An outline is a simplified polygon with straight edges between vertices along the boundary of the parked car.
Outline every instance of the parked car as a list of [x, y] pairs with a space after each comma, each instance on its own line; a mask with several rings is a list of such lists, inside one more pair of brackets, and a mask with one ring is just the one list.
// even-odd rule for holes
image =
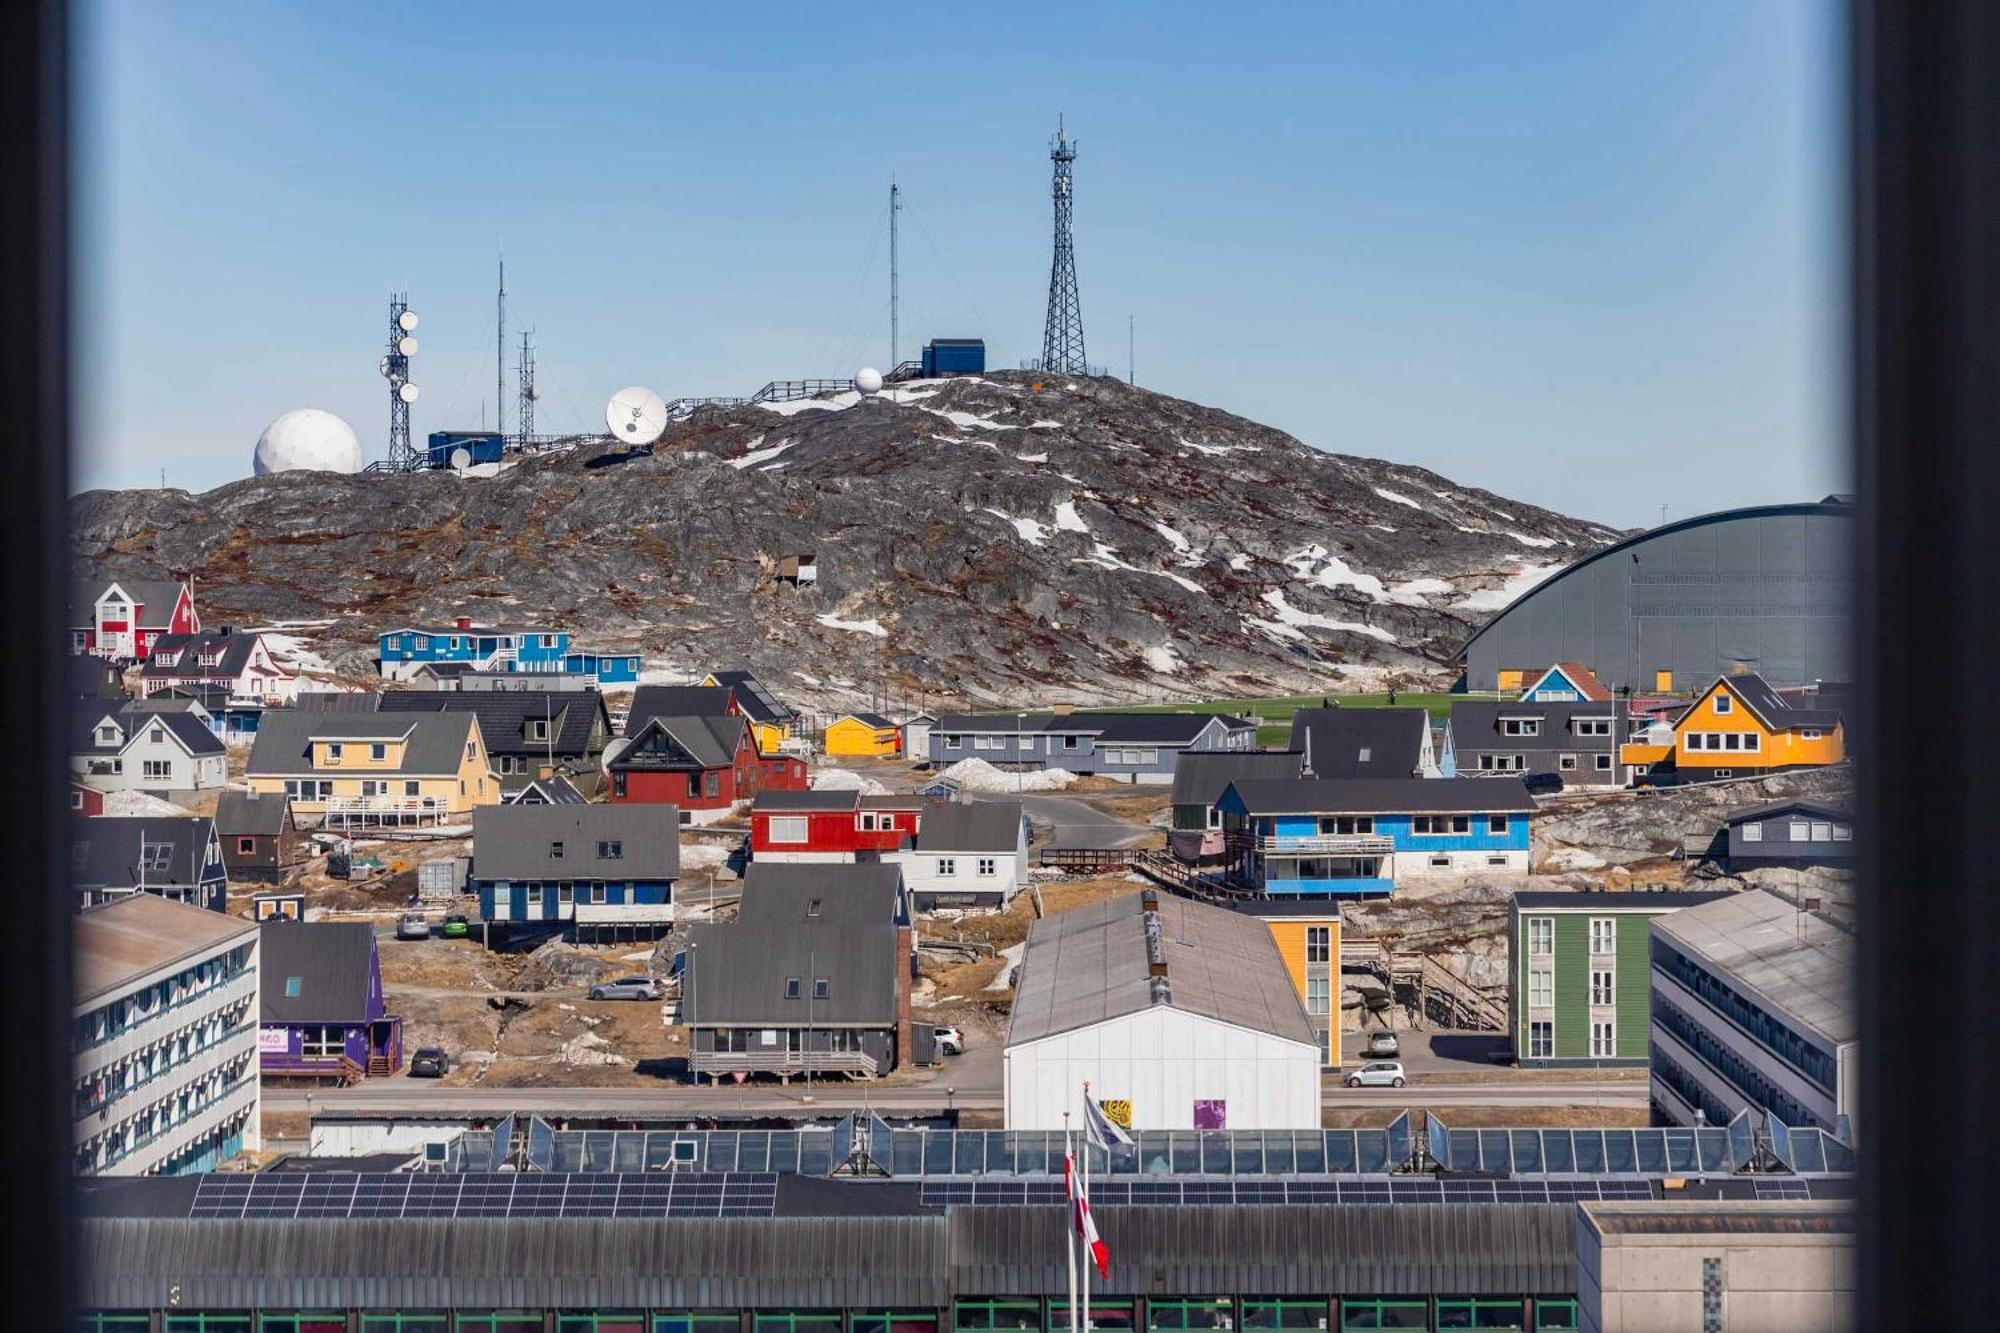
[[1392, 1059], [1400, 1055], [1399, 1041], [1397, 1035], [1391, 1030], [1376, 1030], [1369, 1035], [1366, 1045], [1365, 1053], [1368, 1057], [1376, 1059]]
[[449, 1059], [443, 1048], [428, 1046], [416, 1049], [411, 1059], [408, 1072], [410, 1077], [441, 1078], [448, 1072]]
[[593, 1000], [659, 1000], [663, 993], [660, 981], [650, 976], [628, 976], [594, 984], [590, 987], [589, 998]]
[[1546, 795], [1561, 792], [1566, 785], [1560, 773], [1550, 772], [1527, 774], [1523, 779], [1523, 785], [1529, 794]]
[[422, 911], [404, 912], [399, 918], [394, 935], [399, 940], [425, 940], [431, 937], [431, 928], [429, 919]]
[[964, 1037], [961, 1029], [954, 1026], [939, 1025], [934, 1028], [934, 1035], [937, 1048], [941, 1054], [956, 1056], [964, 1053]]
[[1351, 1088], [1386, 1086], [1396, 1088], [1405, 1087], [1406, 1079], [1401, 1063], [1384, 1061], [1366, 1064], [1348, 1075], [1345, 1084]]
[[462, 912], [453, 912], [446, 916], [442, 932], [445, 938], [465, 938], [469, 933], [469, 916]]

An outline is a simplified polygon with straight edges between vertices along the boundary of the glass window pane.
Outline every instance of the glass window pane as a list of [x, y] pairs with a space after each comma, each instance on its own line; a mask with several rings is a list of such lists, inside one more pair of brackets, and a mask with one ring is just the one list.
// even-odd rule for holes
[[1325, 1171], [1329, 1174], [1352, 1174], [1357, 1170], [1358, 1156], [1354, 1130], [1332, 1130], [1322, 1132], [1326, 1152]]
[[1293, 1137], [1295, 1160], [1294, 1170], [1300, 1174], [1321, 1174], [1327, 1171], [1324, 1134], [1318, 1131], [1299, 1131]]
[[1631, 1173], [1637, 1170], [1637, 1161], [1633, 1133], [1629, 1130], [1606, 1130], [1604, 1134], [1607, 1170], [1614, 1173]]
[[1536, 1130], [1518, 1130], [1512, 1132], [1513, 1170], [1519, 1174], [1535, 1174], [1542, 1172], [1541, 1132]]
[[1604, 1169], [1604, 1136], [1601, 1130], [1576, 1130], [1572, 1132], [1575, 1149], [1575, 1171], [1586, 1174], [1601, 1174]]
[[707, 1134], [707, 1146], [706, 1163], [703, 1169], [712, 1172], [731, 1172], [746, 1168], [739, 1167], [739, 1136], [738, 1132], [718, 1131]]
[[1263, 1171], [1272, 1175], [1290, 1175], [1294, 1169], [1293, 1136], [1292, 1131], [1279, 1130], [1265, 1132], [1262, 1136], [1264, 1162]]
[[953, 1168], [956, 1173], [972, 1175], [983, 1174], [986, 1168], [985, 1137], [981, 1132], [954, 1132], [951, 1136], [955, 1146]]
[[1235, 1175], [1258, 1175], [1264, 1172], [1262, 1134], [1246, 1132], [1232, 1134], [1232, 1168]]
[[[1691, 1172], [1700, 1169], [1696, 1152], [1694, 1131], [1683, 1129], [1667, 1129], [1662, 1135], [1665, 1156], [1668, 1170], [1677, 1173]], [[1642, 1165], [1645, 1159], [1642, 1151]]]
[[953, 1131], [931, 1131], [923, 1131], [922, 1170], [927, 1175], [949, 1175], [952, 1171], [953, 1142], [956, 1136]]
[[1565, 1174], [1574, 1170], [1573, 1136], [1570, 1130], [1542, 1131], [1542, 1144], [1545, 1161], [1544, 1171], [1551, 1174]]
[[1231, 1165], [1231, 1144], [1227, 1131], [1198, 1131], [1201, 1141], [1201, 1169], [1204, 1174], [1215, 1175], [1229, 1175]]
[[1195, 1131], [1173, 1131], [1171, 1135], [1171, 1172], [1176, 1175], [1187, 1175], [1198, 1174], [1201, 1170], [1200, 1147], [1199, 1137]]
[[1014, 1173], [1014, 1158], [1013, 1137], [1003, 1131], [987, 1131], [985, 1135], [986, 1141], [986, 1173], [990, 1175], [1010, 1175]]
[[758, 1130], [746, 1130], [738, 1133], [736, 1154], [737, 1170], [748, 1172], [764, 1172], [768, 1170], [772, 1135], [770, 1131]]
[[1381, 1173], [1388, 1169], [1390, 1162], [1387, 1133], [1383, 1130], [1357, 1130], [1355, 1134], [1357, 1169], [1364, 1173]]
[[811, 1137], [813, 1150], [808, 1161], [807, 1136], [799, 1131], [774, 1131], [772, 1135], [769, 1170], [776, 1173], [825, 1174], [832, 1169], [832, 1141], [830, 1132], [816, 1132]]

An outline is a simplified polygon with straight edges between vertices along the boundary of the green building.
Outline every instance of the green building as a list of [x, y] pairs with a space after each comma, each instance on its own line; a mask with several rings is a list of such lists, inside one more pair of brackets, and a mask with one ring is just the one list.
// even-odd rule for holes
[[1510, 1031], [1517, 1063], [1530, 1066], [1644, 1065], [1648, 1063], [1651, 973], [1649, 925], [1653, 918], [1730, 895], [1722, 892], [1622, 892], [1531, 891], [1514, 894], [1510, 910]]

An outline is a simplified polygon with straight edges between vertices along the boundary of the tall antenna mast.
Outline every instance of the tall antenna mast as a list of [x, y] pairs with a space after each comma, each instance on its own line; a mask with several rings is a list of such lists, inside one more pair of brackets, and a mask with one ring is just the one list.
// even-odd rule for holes
[[409, 408], [418, 396], [418, 387], [409, 380], [409, 362], [419, 346], [412, 332], [418, 327], [418, 315], [408, 307], [407, 293], [395, 292], [390, 295], [387, 352], [378, 366], [388, 383], [390, 413], [387, 466], [390, 471], [412, 471], [420, 465], [410, 439]]
[[504, 412], [504, 391], [505, 301], [506, 296], [504, 254], [499, 257], [498, 268], [498, 287], [496, 301], [496, 374], [495, 431], [504, 438], [505, 433]]
[[530, 445], [534, 430], [535, 403], [538, 393], [535, 383], [535, 362], [532, 341], [532, 330], [524, 330], [521, 335], [521, 347], [518, 371], [519, 384], [517, 414], [520, 447], [525, 449]]
[[892, 174], [890, 197], [889, 241], [891, 344], [891, 355], [887, 364], [892, 372], [899, 363], [899, 280], [898, 257], [898, 215], [900, 211], [900, 192]]
[[1072, 241], [1072, 167], [1078, 151], [1075, 144], [1067, 139], [1063, 121], [1060, 115], [1058, 133], [1051, 144], [1054, 247], [1046, 319], [1042, 366], [1045, 371], [1067, 374], [1088, 374]]

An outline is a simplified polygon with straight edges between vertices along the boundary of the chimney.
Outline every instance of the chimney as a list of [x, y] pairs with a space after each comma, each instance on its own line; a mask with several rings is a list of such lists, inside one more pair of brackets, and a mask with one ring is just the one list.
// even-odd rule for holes
[[469, 630], [472, 626], [472, 619], [468, 616], [458, 616], [455, 621], [456, 628], [460, 630]]
[[912, 1044], [912, 977], [917, 965], [913, 926], [897, 927], [897, 948], [895, 1018], [895, 1066], [901, 1066], [911, 1058]]

